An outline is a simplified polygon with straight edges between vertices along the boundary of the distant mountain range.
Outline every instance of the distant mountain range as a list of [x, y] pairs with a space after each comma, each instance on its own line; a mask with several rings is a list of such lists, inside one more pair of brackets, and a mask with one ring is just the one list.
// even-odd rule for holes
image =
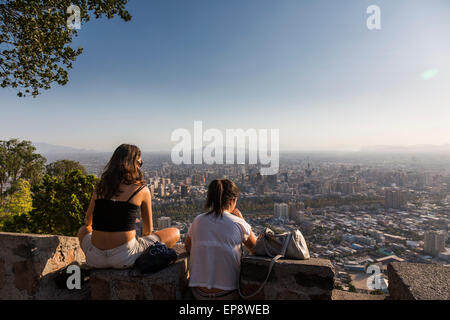
[[450, 144], [440, 145], [431, 145], [426, 144], [422, 145], [402, 146], [394, 146], [384, 145], [364, 147], [360, 148], [360, 152], [366, 152], [389, 153], [446, 153], [450, 152]]
[[54, 145], [46, 143], [38, 142], [37, 143], [33, 143], [33, 144], [36, 148], [38, 153], [43, 154], [74, 154], [98, 152], [94, 150], [82, 149], [81, 149], [64, 146]]
[[[450, 144], [443, 145], [424, 145], [402, 146], [385, 145], [371, 146], [362, 147], [356, 152], [371, 153], [450, 153]], [[41, 142], [33, 143], [36, 148], [38, 153], [43, 154], [79, 154], [98, 153], [102, 153], [102, 151], [95, 150], [89, 149], [82, 149], [64, 146], [50, 144]], [[293, 150], [284, 150], [280, 148], [280, 152], [296, 152]], [[164, 152], [169, 152], [170, 154], [170, 150]], [[338, 150], [333, 152], [339, 152]]]

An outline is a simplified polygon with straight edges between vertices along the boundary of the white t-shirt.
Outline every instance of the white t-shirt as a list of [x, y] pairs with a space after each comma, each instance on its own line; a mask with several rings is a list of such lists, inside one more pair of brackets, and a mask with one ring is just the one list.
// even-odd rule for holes
[[208, 214], [204, 213], [197, 216], [189, 229], [187, 234], [191, 239], [191, 247], [189, 263], [190, 265], [190, 274], [189, 287], [205, 287], [209, 289], [214, 288], [225, 290], [234, 290], [238, 288], [239, 284], [239, 278], [241, 251], [241, 244], [247, 240], [251, 232], [251, 226], [244, 220], [225, 211], [222, 217], [216, 217], [214, 213]]

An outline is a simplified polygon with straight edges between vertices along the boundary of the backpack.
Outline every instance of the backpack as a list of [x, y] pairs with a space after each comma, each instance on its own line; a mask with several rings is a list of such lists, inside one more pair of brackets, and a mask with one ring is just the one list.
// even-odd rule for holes
[[150, 273], [160, 271], [168, 266], [177, 259], [177, 254], [175, 250], [168, 248], [164, 243], [156, 242], [155, 244], [147, 248], [136, 260], [134, 266], [137, 269], [142, 273]]

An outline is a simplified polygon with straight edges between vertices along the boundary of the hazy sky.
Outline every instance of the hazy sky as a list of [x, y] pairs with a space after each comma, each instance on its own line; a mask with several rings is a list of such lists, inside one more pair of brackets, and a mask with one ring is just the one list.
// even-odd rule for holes
[[[128, 7], [133, 19], [128, 24], [119, 19], [92, 20], [81, 29], [74, 45], [85, 47], [70, 73], [70, 82], [64, 87], [56, 86], [37, 98], [18, 99], [13, 89], [0, 89], [0, 139], [17, 138], [75, 147], [109, 151], [124, 142], [137, 144], [147, 151], [170, 149], [175, 143], [169, 141], [172, 131], [178, 128], [193, 130], [194, 120], [202, 120], [206, 128], [280, 129], [281, 149], [322, 149], [345, 150], [374, 145], [448, 144], [450, 140], [450, 1], [446, 0], [374, 0], [318, 1], [282, 0], [131, 0]], [[367, 7], [373, 4], [380, 5], [382, 30], [370, 31], [366, 28]]]

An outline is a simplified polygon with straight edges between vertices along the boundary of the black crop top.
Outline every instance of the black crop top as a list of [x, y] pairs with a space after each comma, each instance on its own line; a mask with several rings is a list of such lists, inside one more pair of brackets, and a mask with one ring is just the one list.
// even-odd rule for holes
[[129, 202], [133, 197], [145, 187], [145, 185], [140, 187], [131, 195], [127, 201], [122, 201], [102, 199], [96, 199], [93, 215], [93, 224], [92, 226], [93, 230], [108, 232], [121, 232], [132, 231], [136, 229], [136, 219], [138, 216], [140, 207]]

